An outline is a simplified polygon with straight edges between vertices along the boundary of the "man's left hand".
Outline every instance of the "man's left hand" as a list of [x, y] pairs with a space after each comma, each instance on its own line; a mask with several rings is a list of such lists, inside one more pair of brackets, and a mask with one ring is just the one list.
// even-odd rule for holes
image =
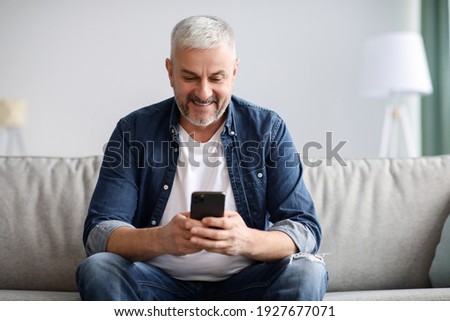
[[247, 227], [241, 216], [237, 212], [231, 211], [225, 211], [223, 217], [205, 217], [202, 221], [204, 227], [195, 226], [190, 231], [192, 236], [190, 240], [198, 246], [203, 248], [207, 251], [229, 255], [238, 255], [251, 256], [250, 250], [253, 230]]

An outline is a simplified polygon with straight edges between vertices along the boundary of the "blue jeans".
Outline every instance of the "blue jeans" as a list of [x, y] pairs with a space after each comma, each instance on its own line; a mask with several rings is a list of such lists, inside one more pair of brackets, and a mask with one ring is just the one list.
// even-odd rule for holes
[[292, 255], [274, 263], [259, 263], [251, 266], [223, 281], [215, 282], [181, 281], [173, 278], [163, 271], [145, 262], [131, 262], [116, 254], [103, 252], [95, 254], [87, 258], [78, 268], [76, 272], [78, 289], [83, 300], [230, 300], [280, 300], [284, 301], [299, 300], [322, 300], [327, 288], [328, 280], [328, 273], [322, 260], [312, 255], [306, 254], [300, 254]]

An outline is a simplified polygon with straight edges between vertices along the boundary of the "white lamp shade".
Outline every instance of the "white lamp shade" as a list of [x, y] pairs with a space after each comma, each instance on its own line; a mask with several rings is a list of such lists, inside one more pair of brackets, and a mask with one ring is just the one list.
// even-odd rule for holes
[[25, 100], [19, 99], [5, 99], [0, 101], [0, 126], [15, 128], [21, 128], [26, 126], [27, 120], [27, 104]]
[[372, 39], [366, 43], [363, 69], [362, 87], [364, 95], [370, 97], [388, 97], [395, 94], [404, 93], [411, 93], [428, 94], [432, 93], [432, 86], [424, 47], [423, 40], [420, 34], [413, 32], [399, 32], [385, 34]]

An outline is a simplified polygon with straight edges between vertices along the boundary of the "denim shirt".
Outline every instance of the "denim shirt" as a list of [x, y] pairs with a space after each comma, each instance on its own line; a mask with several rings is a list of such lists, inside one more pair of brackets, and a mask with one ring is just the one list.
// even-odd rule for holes
[[[316, 214], [313, 202], [302, 178], [303, 169], [297, 152], [284, 122], [275, 112], [257, 106], [232, 95], [227, 112], [224, 129], [221, 135], [222, 146], [237, 209], [248, 227], [263, 230], [275, 230], [282, 231], [290, 236], [301, 252], [317, 253], [321, 240], [321, 229]], [[175, 177], [179, 152], [178, 130], [179, 126], [179, 112], [174, 97], [158, 103], [135, 111], [119, 121], [105, 149], [103, 161], [96, 187], [93, 194], [85, 224], [83, 240], [88, 255], [104, 251], [110, 234], [116, 229], [122, 226], [142, 228], [159, 226]]]

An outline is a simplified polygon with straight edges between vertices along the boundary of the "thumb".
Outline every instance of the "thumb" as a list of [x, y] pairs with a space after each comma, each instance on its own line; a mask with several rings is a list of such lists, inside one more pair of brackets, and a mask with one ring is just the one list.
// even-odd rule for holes
[[190, 216], [190, 212], [182, 212], [178, 214], [180, 214], [180, 215], [186, 218], [189, 218]]

